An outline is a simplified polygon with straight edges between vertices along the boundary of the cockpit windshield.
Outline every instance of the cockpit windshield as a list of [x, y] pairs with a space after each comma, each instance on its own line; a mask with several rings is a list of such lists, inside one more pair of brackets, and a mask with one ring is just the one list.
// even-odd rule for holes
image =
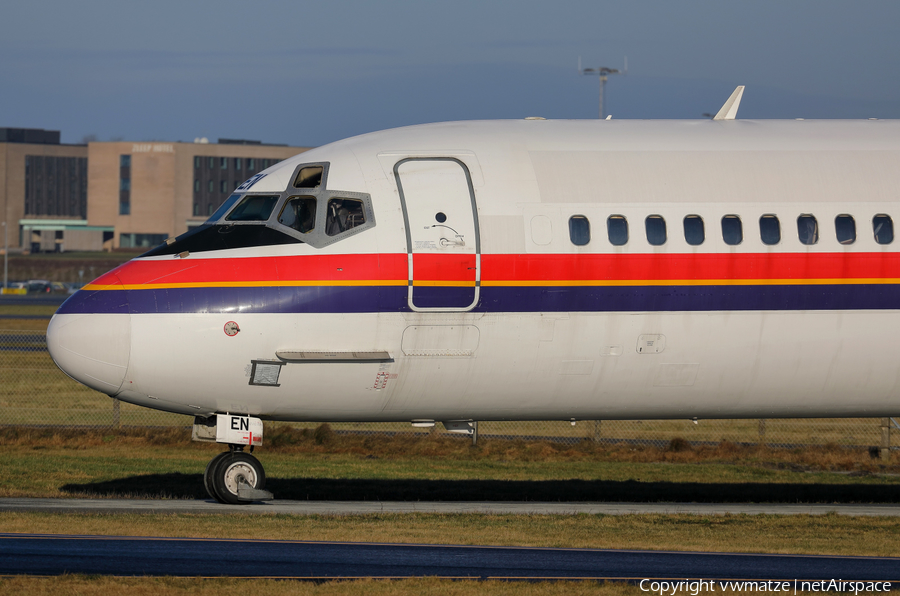
[[267, 221], [280, 197], [279, 195], [245, 195], [241, 201], [226, 218], [226, 221]]
[[328, 188], [329, 163], [324, 162], [295, 165], [290, 183], [284, 191], [246, 192], [255, 180], [242, 186], [227, 198], [203, 224], [145, 253], [145, 257], [169, 255], [184, 256], [212, 251], [295, 244], [305, 244], [315, 249], [320, 249], [374, 227], [375, 221], [370, 195], [361, 192], [336, 190]]
[[231, 194], [225, 201], [205, 222], [207, 224], [211, 224], [216, 222], [221, 219], [236, 202], [241, 198], [242, 194]]

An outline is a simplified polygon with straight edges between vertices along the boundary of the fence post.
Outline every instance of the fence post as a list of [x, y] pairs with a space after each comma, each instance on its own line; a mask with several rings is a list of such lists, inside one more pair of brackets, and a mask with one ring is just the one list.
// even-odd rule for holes
[[113, 398], [113, 428], [120, 428], [120, 400]]
[[881, 418], [881, 438], [880, 455], [882, 459], [886, 460], [890, 458], [890, 418]]
[[763, 448], [766, 444], [766, 419], [759, 419], [758, 426], [758, 445]]
[[478, 421], [473, 421], [472, 445], [475, 446], [477, 442], [478, 434]]
[[601, 438], [601, 428], [602, 420], [594, 420], [593, 438], [593, 442], [599, 443]]

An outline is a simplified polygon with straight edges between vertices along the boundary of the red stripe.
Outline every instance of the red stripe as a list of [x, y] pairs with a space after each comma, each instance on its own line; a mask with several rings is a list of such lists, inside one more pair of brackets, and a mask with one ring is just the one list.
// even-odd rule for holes
[[[566, 255], [552, 254], [488, 254], [481, 257], [483, 281], [539, 281], [626, 280], [816, 279], [900, 278], [900, 253], [774, 253], [768, 254]], [[214, 259], [195, 258], [163, 260], [136, 260], [125, 264], [93, 281], [99, 285], [125, 285], [236, 282], [284, 282], [294, 280], [335, 281], [371, 281], [407, 280], [407, 254], [401, 253]], [[470, 281], [474, 279], [475, 255], [424, 255], [414, 256], [415, 278], [422, 281]]]
[[124, 285], [149, 284], [208, 283], [235, 281], [247, 282], [264, 281], [318, 280], [327, 281], [389, 280], [408, 279], [406, 254], [359, 254], [353, 255], [340, 255], [215, 259], [194, 258], [165, 260], [137, 260], [128, 263], [110, 273], [116, 273]]
[[452, 254], [448, 255], [430, 254], [413, 254], [414, 279], [421, 281], [468, 281], [473, 282], [476, 278], [476, 258], [474, 254]]
[[620, 280], [789, 279], [894, 278], [900, 277], [900, 254], [896, 253], [775, 253], [771, 254], [678, 254], [656, 255], [482, 255], [482, 281]]

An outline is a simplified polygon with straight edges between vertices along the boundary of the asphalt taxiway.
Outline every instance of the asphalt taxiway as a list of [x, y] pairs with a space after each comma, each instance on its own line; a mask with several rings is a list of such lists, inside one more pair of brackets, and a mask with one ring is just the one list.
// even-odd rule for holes
[[17, 574], [57, 575], [67, 573], [125, 576], [259, 577], [313, 579], [369, 577], [387, 578], [430, 577], [488, 579], [597, 579], [639, 581], [644, 578], [697, 578], [725, 580], [819, 581], [823, 580], [900, 582], [900, 558], [854, 557], [582, 549], [578, 549], [317, 542], [273, 540], [241, 540], [16, 534], [0, 534], [0, 575]]

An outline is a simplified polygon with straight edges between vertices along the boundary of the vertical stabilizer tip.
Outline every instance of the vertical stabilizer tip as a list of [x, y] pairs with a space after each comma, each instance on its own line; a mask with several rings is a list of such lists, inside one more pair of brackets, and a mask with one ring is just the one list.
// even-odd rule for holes
[[736, 117], [744, 89], [744, 85], [739, 85], [734, 91], [716, 115], [714, 116], [713, 120], [734, 120]]

